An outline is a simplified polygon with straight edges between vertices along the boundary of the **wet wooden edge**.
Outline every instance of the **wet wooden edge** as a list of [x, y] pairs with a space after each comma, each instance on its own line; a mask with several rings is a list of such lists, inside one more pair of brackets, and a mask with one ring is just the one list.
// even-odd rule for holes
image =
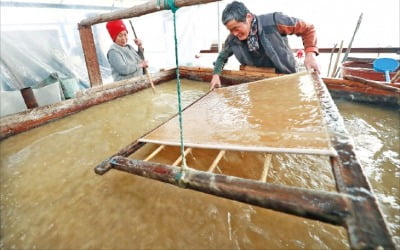
[[[1, 117], [0, 122], [0, 141], [8, 137], [31, 129], [70, 115], [77, 113], [90, 107], [116, 99], [139, 91], [150, 87], [150, 83], [145, 76], [141, 76], [127, 80], [116, 82], [87, 89], [77, 93], [77, 97], [72, 99], [67, 100], [53, 104], [40, 107], [21, 112], [19, 113]], [[176, 78], [175, 68], [157, 73], [153, 75], [153, 80], [155, 84], [171, 80]]]
[[354, 198], [347, 200], [351, 213], [345, 220], [345, 224], [349, 236], [350, 244], [353, 249], [376, 249], [380, 248], [387, 249], [395, 249], [395, 245], [387, 225], [371, 187], [366, 176], [363, 171], [361, 164], [356, 155], [353, 141], [346, 129], [342, 118], [322, 79], [317, 74], [313, 74], [313, 78], [320, 101], [324, 117], [327, 122], [328, 129], [331, 134], [330, 138], [333, 146], [338, 153], [338, 157], [331, 157], [333, 171], [338, 191]]

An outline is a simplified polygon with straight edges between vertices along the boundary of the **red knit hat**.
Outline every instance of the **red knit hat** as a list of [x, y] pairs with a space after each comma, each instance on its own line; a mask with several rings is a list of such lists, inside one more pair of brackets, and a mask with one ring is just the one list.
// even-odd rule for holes
[[122, 20], [115, 20], [113, 21], [107, 22], [106, 27], [113, 41], [115, 41], [116, 38], [120, 32], [124, 31], [128, 32], [126, 27]]

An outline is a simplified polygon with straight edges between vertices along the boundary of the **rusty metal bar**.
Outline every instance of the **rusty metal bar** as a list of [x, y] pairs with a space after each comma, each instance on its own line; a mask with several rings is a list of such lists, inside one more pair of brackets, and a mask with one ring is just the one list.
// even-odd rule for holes
[[[354, 53], [391, 53], [400, 54], [400, 47], [372, 47], [370, 48], [351, 48], [351, 52]], [[319, 52], [322, 53], [331, 53], [332, 51], [332, 48], [319, 48]], [[336, 53], [339, 51], [339, 48], [335, 48], [334, 50], [333, 48], [333, 52]], [[347, 52], [348, 48], [343, 48], [342, 52]]]
[[380, 210], [369, 183], [356, 156], [352, 140], [350, 136], [345, 128], [344, 123], [328, 91], [318, 74], [313, 74], [313, 78], [320, 101], [323, 113], [327, 125], [332, 134], [331, 139], [332, 145], [338, 153], [337, 157], [331, 158], [333, 171], [336, 182], [337, 188], [341, 193], [349, 195], [357, 198], [349, 200], [348, 205], [351, 211], [352, 216], [346, 219], [346, 225], [349, 237], [351, 247], [357, 249], [395, 249], [394, 243], [383, 216]]
[[[351, 52], [354, 53], [376, 53], [380, 54], [383, 53], [387, 53], [391, 54], [392, 53], [396, 54], [400, 54], [400, 47], [371, 47], [369, 48], [351, 48]], [[340, 49], [336, 47], [333, 48], [319, 48], [319, 53], [337, 53]], [[217, 45], [213, 45], [208, 49], [200, 50], [200, 53], [218, 53], [218, 49]], [[294, 52], [294, 53], [303, 48], [295, 48], [291, 50]], [[347, 52], [348, 48], [344, 48], [343, 47], [342, 52]]]
[[117, 156], [110, 160], [110, 165], [114, 169], [149, 178], [182, 187], [250, 204], [311, 219], [318, 220], [337, 225], [344, 225], [345, 220], [349, 214], [347, 205], [352, 197], [335, 193], [325, 192], [266, 183], [258, 181], [194, 170], [190, 169], [186, 172], [182, 172], [182, 168], [158, 163], [148, 162]]

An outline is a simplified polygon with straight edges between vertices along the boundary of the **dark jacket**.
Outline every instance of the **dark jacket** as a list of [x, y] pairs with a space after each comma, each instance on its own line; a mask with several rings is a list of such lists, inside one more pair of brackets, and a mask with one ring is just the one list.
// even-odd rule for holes
[[[294, 17], [290, 17], [281, 13], [276, 12], [263, 15], [257, 16], [259, 42], [264, 49], [266, 55], [270, 60], [272, 62], [278, 73], [296, 73], [296, 62], [292, 51], [289, 45], [287, 35], [291, 35], [294, 34], [302, 37], [304, 46], [306, 52], [313, 52], [318, 53], [317, 42], [314, 26]], [[247, 45], [231, 34], [226, 39], [224, 50], [220, 53], [215, 65], [214, 70], [214, 74], [220, 74], [224, 64], [233, 53], [235, 56], [242, 65], [256, 66], [252, 61]]]

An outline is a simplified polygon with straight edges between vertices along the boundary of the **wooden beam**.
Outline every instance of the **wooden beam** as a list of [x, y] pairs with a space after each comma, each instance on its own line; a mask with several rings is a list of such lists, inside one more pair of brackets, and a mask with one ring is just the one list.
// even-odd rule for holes
[[92, 87], [94, 86], [101, 85], [102, 83], [102, 79], [99, 66], [98, 59], [91, 26], [78, 26], [83, 50], [84, 56], [88, 71], [89, 80]]
[[[160, 11], [169, 9], [169, 6], [165, 6], [163, 0], [159, 1], [154, 0], [146, 3], [134, 6], [130, 8], [118, 10], [108, 13], [100, 14], [94, 17], [87, 18], [83, 20], [79, 23], [79, 26], [90, 26], [96, 24], [110, 21], [118, 19], [125, 19], [144, 15]], [[194, 5], [203, 4], [220, 1], [222, 0], [175, 0], [175, 7], [184, 7]]]

